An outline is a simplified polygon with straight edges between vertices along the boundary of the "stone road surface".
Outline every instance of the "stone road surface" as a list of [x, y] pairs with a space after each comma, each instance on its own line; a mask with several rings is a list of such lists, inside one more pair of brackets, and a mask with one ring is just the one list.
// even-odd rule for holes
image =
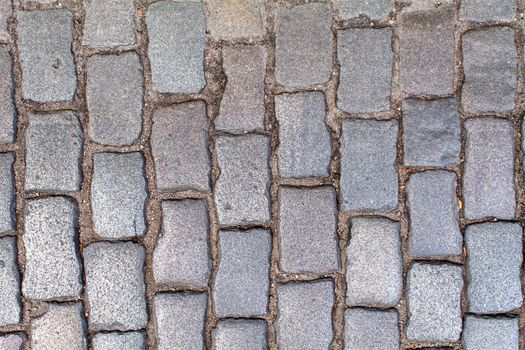
[[525, 309], [523, 305], [523, 226], [525, 222], [524, 139], [525, 89], [525, 0], [185, 0], [0, 0], [0, 350], [78, 350], [205, 349], [228, 350], [291, 349], [408, 350], [412, 349], [517, 350], [525, 349]]

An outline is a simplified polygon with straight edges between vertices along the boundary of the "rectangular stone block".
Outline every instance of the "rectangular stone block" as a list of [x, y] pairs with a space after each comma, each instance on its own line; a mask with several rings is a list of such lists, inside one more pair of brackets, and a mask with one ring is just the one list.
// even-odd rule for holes
[[462, 0], [459, 13], [459, 19], [478, 22], [495, 21], [511, 21], [515, 15], [516, 9], [516, 1], [512, 0]]
[[[16, 110], [14, 102], [14, 84], [12, 70], [13, 61], [8, 49], [7, 45], [0, 45], [0, 76], [3, 77], [0, 81], [0, 144], [5, 144], [15, 142], [16, 116]], [[0, 20], [1, 22], [2, 4], [6, 0], [0, 0]]]
[[3, 350], [23, 350], [23, 349], [25, 342], [25, 337], [22, 335], [18, 333], [14, 334], [8, 334], [1, 336], [0, 337], [0, 349]]
[[34, 199], [26, 201], [24, 233], [22, 237], [24, 242], [26, 263], [22, 287], [22, 292], [26, 298], [41, 299], [49, 299], [63, 297], [78, 297], [82, 291], [82, 282], [78, 242], [78, 212], [77, 205], [71, 200], [66, 197], [48, 197], [40, 199]]
[[148, 55], [150, 61], [153, 87], [157, 91], [161, 93], [197, 93], [205, 86], [204, 67], [205, 33], [205, 9], [202, 3], [180, 3], [164, 0], [149, 5], [146, 21], [149, 38]]
[[91, 331], [110, 330], [124, 331], [141, 329], [145, 327], [148, 319], [146, 305], [144, 275], [145, 251], [141, 245], [129, 242], [121, 243], [98, 242], [91, 244], [84, 249], [84, 265], [86, 273], [86, 290], [89, 308], [89, 326]]
[[21, 11], [18, 15], [18, 43], [22, 76], [22, 96], [26, 99], [41, 102], [71, 101], [74, 97], [77, 83], [76, 76], [76, 69], [72, 51], [73, 29], [73, 15], [67, 10], [61, 9], [45, 10]]
[[338, 31], [338, 57], [340, 65], [340, 77], [337, 95], [337, 107], [349, 113], [372, 113], [390, 110], [390, 100], [392, 80], [393, 55], [392, 50], [392, 32], [390, 28], [374, 29], [357, 28]]
[[344, 20], [354, 18], [365, 16], [372, 20], [379, 20], [388, 15], [391, 10], [393, 6], [393, 0], [341, 0], [339, 14], [340, 18]]
[[396, 311], [381, 311], [370, 309], [351, 308], [346, 310], [345, 315], [345, 332], [344, 336], [345, 342], [345, 349], [361, 349], [396, 350], [400, 350], [400, 338], [398, 322], [398, 315]]
[[389, 211], [395, 209], [398, 203], [398, 176], [396, 163], [397, 159], [397, 142], [398, 126], [395, 120], [386, 121], [368, 120], [347, 120], [343, 122], [342, 131], [341, 166], [341, 177], [340, 181], [341, 191], [341, 210], [346, 211], [362, 210], [366, 209], [370, 210]]
[[279, 136], [278, 163], [280, 176], [298, 178], [304, 177], [327, 176], [332, 153], [332, 145], [329, 131], [325, 123], [326, 105], [323, 92], [305, 92], [301, 93], [279, 95], [275, 97], [276, 118], [279, 124]]
[[15, 157], [13, 153], [0, 153], [0, 233], [4, 233], [14, 231], [16, 228], [16, 222], [15, 211], [16, 207], [15, 196], [15, 189], [13, 168]]
[[[20, 280], [17, 261], [17, 252], [16, 237], [5, 237], [0, 239], [0, 299], [2, 302], [2, 306], [0, 309], [0, 326], [6, 326], [20, 323], [22, 310], [20, 291]], [[0, 345], [0, 349], [4, 348]], [[0, 339], [0, 344], [3, 342]]]
[[0, 40], [3, 41], [8, 41], [10, 35], [9, 32], [8, 24], [10, 19], [12, 15], [12, 4], [11, 0], [0, 0]]
[[263, 28], [264, 18], [264, 0], [216, 0], [208, 2], [208, 27], [213, 37], [217, 39], [231, 39], [248, 38], [256, 36], [260, 36], [264, 34]]
[[145, 333], [141, 332], [132, 332], [120, 333], [114, 332], [116, 333], [97, 333], [93, 338], [93, 350], [143, 350], [147, 349]]
[[96, 233], [103, 237], [113, 239], [142, 235], [146, 230], [144, 213], [147, 197], [144, 173], [144, 158], [142, 152], [132, 153], [95, 153], [93, 157], [94, 161], [94, 172], [91, 187], [91, 201], [93, 216], [93, 226]]
[[153, 112], [153, 123], [151, 141], [156, 173], [157, 188], [162, 191], [178, 191], [191, 189], [203, 191], [210, 191], [209, 179], [211, 166], [208, 145], [208, 131], [209, 125], [204, 102], [200, 101], [186, 103], [164, 107], [160, 107]]
[[519, 326], [518, 319], [514, 317], [506, 318], [485, 318], [469, 315], [465, 317], [464, 330], [462, 340], [463, 349], [468, 350], [494, 350], [498, 349], [515, 350], [519, 350]]
[[241, 319], [237, 320], [231, 319], [218, 321], [216, 328], [213, 331], [213, 350], [243, 350], [247, 349], [256, 350], [267, 350], [267, 331], [266, 322], [262, 320], [257, 320]]
[[486, 217], [496, 217], [502, 219], [512, 219], [515, 214], [516, 205], [515, 200], [514, 165], [514, 155], [515, 141], [513, 128], [510, 122], [506, 120], [493, 118], [475, 118], [467, 120], [464, 124], [466, 131], [466, 146], [465, 163], [463, 179], [463, 195], [465, 207], [465, 218], [470, 219], [478, 219]]
[[330, 78], [332, 69], [332, 39], [333, 35], [331, 30], [332, 10], [330, 4], [310, 3], [289, 8], [284, 7], [277, 10], [275, 17], [275, 44], [276, 48], [275, 71], [277, 82], [285, 86], [300, 87], [306, 87], [327, 82]]
[[210, 274], [210, 254], [208, 245], [209, 235], [209, 215], [206, 201], [198, 200], [184, 200], [180, 201], [162, 201], [162, 230], [158, 238], [153, 257], [153, 272], [156, 283], [161, 284], [191, 284], [203, 287], [207, 287]]

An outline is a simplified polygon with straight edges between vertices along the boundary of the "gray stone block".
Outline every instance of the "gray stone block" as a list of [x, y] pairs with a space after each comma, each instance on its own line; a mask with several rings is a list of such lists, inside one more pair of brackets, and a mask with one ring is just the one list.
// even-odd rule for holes
[[25, 337], [20, 334], [6, 334], [2, 336], [0, 336], [0, 350], [23, 350], [24, 345], [25, 341]]
[[152, 144], [152, 150], [155, 164], [157, 188], [162, 191], [178, 191], [192, 189], [203, 191], [209, 191], [210, 162], [208, 147], [208, 131], [209, 125], [204, 102], [199, 101], [157, 108], [153, 114], [153, 123], [151, 140]]
[[339, 13], [340, 18], [344, 20], [358, 17], [365, 16], [373, 20], [379, 20], [388, 15], [391, 10], [393, 6], [393, 0], [341, 0], [340, 8]]
[[295, 178], [321, 176], [328, 176], [328, 169], [332, 153], [332, 145], [329, 131], [325, 123], [326, 105], [323, 92], [307, 92], [301, 93], [279, 95], [275, 97], [276, 118], [279, 124], [279, 139], [278, 156], [279, 174], [283, 177], [291, 177]]
[[215, 126], [217, 129], [237, 132], [245, 131], [264, 130], [265, 104], [265, 85], [264, 85], [266, 66], [266, 49], [262, 46], [256, 46], [240, 45], [242, 46], [226, 47], [223, 50], [223, 67], [228, 79], [221, 102], [219, 112], [215, 120]]
[[22, 292], [26, 298], [41, 299], [49, 299], [63, 297], [75, 297], [80, 295], [82, 291], [81, 265], [78, 250], [78, 212], [77, 205], [71, 200], [65, 197], [48, 197], [40, 199], [31, 199], [26, 202], [25, 214], [25, 224], [23, 238], [26, 259], [24, 277], [22, 281]]
[[462, 105], [466, 112], [501, 112], [512, 111], [515, 106], [515, 102], [517, 82], [517, 54], [515, 44], [515, 34], [512, 28], [505, 27], [492, 27], [467, 32], [462, 39], [464, 81], [462, 89]]
[[215, 200], [217, 207], [219, 223], [228, 225], [239, 224], [262, 223], [270, 219], [269, 186], [270, 179], [268, 159], [269, 155], [269, 138], [259, 135], [245, 135], [241, 136], [221, 136], [216, 139], [216, 150], [221, 173], [217, 181], [215, 189]]
[[13, 153], [1, 153], [0, 156], [0, 226], [0, 232], [13, 232], [16, 228], [16, 224], [15, 211], [16, 207], [15, 198], [15, 189], [13, 167], [15, 157]]
[[456, 176], [453, 172], [437, 170], [421, 172], [410, 175], [406, 188], [409, 220], [409, 244], [408, 251], [409, 255], [419, 257], [461, 255], [463, 250], [461, 233], [459, 223], [459, 211], [456, 190]]
[[461, 126], [457, 100], [453, 99], [443, 99], [428, 101], [416, 100], [408, 99], [403, 102], [403, 129], [404, 161], [405, 165], [412, 166], [436, 166], [445, 167], [451, 165], [456, 165], [460, 163], [461, 140]]
[[89, 325], [91, 331], [108, 330], [137, 330], [146, 327], [147, 318], [144, 277], [145, 251], [141, 245], [129, 242], [121, 243], [97, 242], [84, 248], [84, 262], [86, 274], [86, 290], [89, 308]]
[[357, 349], [396, 350], [400, 350], [400, 338], [398, 322], [399, 317], [396, 311], [380, 311], [372, 309], [366, 309], [352, 308], [345, 311], [345, 332], [344, 336], [345, 344], [345, 349]]
[[[410, 0], [406, 2], [403, 1], [403, 5], [405, 5], [402, 10], [404, 12], [412, 12], [426, 10], [430, 10], [438, 8], [442, 6], [453, 5], [457, 4], [457, 0]], [[430, 348], [426, 348], [424, 349], [430, 350]], [[442, 348], [443, 350], [448, 348]]]
[[153, 87], [156, 91], [163, 93], [197, 93], [205, 86], [204, 67], [205, 32], [205, 9], [202, 3], [179, 3], [171, 1], [160, 1], [150, 5], [146, 17], [149, 39], [148, 52], [151, 68]]
[[145, 350], [147, 349], [145, 333], [141, 332], [134, 332], [118, 333], [114, 333], [97, 333], [93, 338], [93, 350]]
[[[13, 61], [8, 49], [7, 45], [0, 45], [0, 76], [4, 77], [0, 81], [0, 144], [5, 144], [15, 142], [16, 114], [16, 110], [14, 102], [14, 84], [12, 70], [12, 65]], [[1, 22], [2, 4], [6, 0], [0, 0], [0, 20]], [[1, 35], [1, 29], [0, 31], [0, 37]]]
[[398, 123], [394, 120], [387, 121], [365, 120], [345, 120], [342, 127], [341, 172], [340, 184], [341, 188], [340, 205], [342, 211], [352, 211], [366, 209], [384, 211], [390, 211], [397, 207], [398, 199], [397, 146]]
[[347, 284], [346, 301], [347, 305], [362, 305], [390, 307], [395, 307], [401, 298], [403, 285], [403, 273], [400, 238], [400, 224], [385, 218], [356, 217], [351, 220], [350, 240], [346, 249], [347, 263], [346, 278]]
[[22, 72], [22, 94], [23, 98], [39, 102], [71, 101], [74, 97], [77, 83], [76, 76], [76, 69], [72, 51], [73, 29], [73, 16], [68, 10], [60, 9], [46, 10], [21, 11], [18, 15], [18, 42], [21, 68]]
[[509, 350], [519, 350], [519, 326], [518, 319], [514, 317], [504, 318], [485, 318], [469, 315], [465, 317], [464, 326], [464, 330], [462, 340], [463, 349], [468, 350], [498, 350], [502, 349]]
[[144, 174], [144, 159], [142, 153], [136, 152], [132, 153], [94, 153], [94, 172], [91, 187], [91, 199], [93, 214], [93, 224], [95, 232], [102, 237], [114, 239], [125, 237], [142, 235], [146, 229], [144, 213], [147, 196]]
[[264, 34], [263, 28], [264, 18], [264, 0], [217, 0], [208, 2], [208, 27], [212, 36], [216, 39], [234, 39], [259, 36]]
[[197, 350], [204, 349], [204, 326], [206, 314], [207, 302], [207, 295], [204, 293], [165, 293], [155, 295], [154, 300], [154, 306], [156, 318], [156, 322], [157, 350], [184, 349], [193, 349]]
[[332, 39], [333, 35], [331, 30], [332, 12], [330, 5], [318, 3], [310, 3], [289, 8], [281, 8], [277, 10], [275, 17], [275, 44], [276, 48], [275, 59], [275, 73], [277, 82], [285, 86], [306, 87], [316, 84], [324, 83], [330, 79], [332, 68]]
[[468, 282], [467, 297], [470, 312], [481, 314], [486, 313], [505, 313], [520, 308], [523, 301], [520, 278], [520, 269], [523, 261], [522, 248], [523, 228], [517, 223], [500, 222], [496, 223], [486, 223], [466, 226], [465, 239], [467, 251], [467, 278]]
[[414, 263], [408, 273], [408, 308], [409, 312], [406, 333], [409, 340], [424, 342], [454, 342], [459, 340], [462, 328], [461, 309], [461, 294], [463, 286], [462, 267], [448, 264], [436, 264]]
[[142, 65], [137, 54], [130, 52], [117, 55], [98, 55], [90, 57], [87, 64], [87, 75], [86, 100], [89, 116], [89, 134], [93, 141], [103, 144], [120, 146], [133, 144], [139, 138], [142, 128], [143, 94], [143, 88], [144, 82]]
[[328, 349], [332, 341], [334, 334], [332, 324], [332, 309], [334, 301], [334, 289], [333, 282], [326, 280], [311, 282], [293, 282], [277, 285], [278, 303], [278, 309], [277, 318], [275, 323], [277, 338], [277, 344], [280, 349], [288, 349], [292, 350], [307, 349]]
[[63, 111], [50, 114], [30, 114], [26, 137], [26, 168], [25, 189], [40, 191], [79, 191], [82, 180], [81, 167], [83, 142], [82, 129], [77, 117], [73, 112]]
[[271, 236], [268, 230], [255, 229], [247, 231], [220, 231], [219, 236], [219, 262], [213, 290], [215, 314], [219, 317], [239, 317], [262, 316], [267, 315], [268, 301], [271, 246]]
[[478, 219], [486, 217], [496, 217], [502, 219], [510, 219], [514, 217], [516, 208], [514, 174], [514, 156], [515, 140], [512, 124], [507, 120], [492, 118], [475, 118], [467, 120], [464, 124], [466, 131], [466, 146], [465, 163], [463, 179], [463, 195], [465, 207], [465, 218], [470, 219]]
[[267, 342], [266, 338], [267, 334], [266, 326], [266, 322], [262, 320], [254, 320], [242, 319], [236, 320], [231, 319], [227, 320], [222, 320], [218, 322], [216, 327], [213, 331], [213, 350], [243, 350], [247, 349], [254, 350], [267, 350]]
[[12, 4], [11, 0], [0, 0], [0, 40], [4, 41], [8, 40], [10, 36], [9, 32], [8, 23], [12, 14]]
[[515, 15], [516, 9], [516, 2], [513, 0], [462, 0], [460, 8], [459, 17], [460, 20], [466, 20], [478, 22], [495, 21], [511, 21]]
[[338, 57], [340, 64], [340, 79], [337, 94], [337, 107], [349, 113], [371, 113], [389, 110], [392, 80], [393, 55], [392, 48], [392, 32], [390, 28], [376, 29], [357, 28], [338, 31]]
[[[16, 324], [20, 322], [22, 312], [21, 308], [20, 283], [17, 260], [17, 252], [16, 237], [5, 237], [0, 239], [0, 300], [2, 300], [2, 306], [0, 309], [0, 326], [4, 326]], [[2, 345], [2, 338], [0, 338], [0, 350], [3, 350]]]
[[157, 241], [153, 256], [153, 272], [156, 283], [161, 284], [167, 284], [186, 283], [204, 287], [208, 285], [211, 264], [208, 244], [209, 236], [209, 215], [206, 201], [198, 200], [183, 200], [179, 201], [162, 201], [162, 230]]

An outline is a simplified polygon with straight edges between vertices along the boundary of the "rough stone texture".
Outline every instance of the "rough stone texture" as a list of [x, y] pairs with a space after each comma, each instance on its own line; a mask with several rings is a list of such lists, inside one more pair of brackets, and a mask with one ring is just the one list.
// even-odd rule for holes
[[157, 241], [153, 256], [153, 272], [156, 283], [174, 284], [178, 283], [189, 284], [206, 287], [210, 276], [210, 254], [208, 245], [209, 227], [209, 221], [208, 210], [206, 201], [198, 200], [183, 200], [179, 201], [162, 201], [162, 230]]
[[409, 340], [418, 341], [435, 342], [439, 341], [446, 342], [453, 342], [459, 340], [462, 327], [461, 311], [460, 304], [462, 287], [463, 289], [462, 267], [456, 265], [415, 263], [408, 272], [408, 308], [409, 312], [406, 333]]
[[100, 333], [96, 334], [93, 338], [93, 350], [143, 350], [147, 349], [146, 344], [145, 334], [141, 332], [131, 332], [127, 333]]
[[456, 255], [462, 254], [463, 249], [461, 233], [459, 223], [459, 211], [456, 190], [456, 176], [453, 172], [445, 171], [426, 171], [410, 175], [406, 188], [409, 220], [409, 244], [408, 251], [409, 255], [420, 257]]
[[93, 214], [93, 224], [95, 232], [102, 237], [114, 239], [130, 236], [142, 235], [146, 229], [144, 215], [145, 202], [147, 198], [144, 174], [144, 159], [142, 153], [136, 152], [132, 153], [94, 153], [94, 171], [91, 192], [91, 199]]
[[345, 349], [359, 349], [396, 350], [400, 350], [400, 338], [398, 324], [398, 315], [396, 311], [381, 311], [369, 309], [350, 308], [345, 313]]
[[86, 291], [90, 310], [89, 317], [90, 330], [96, 331], [103, 330], [136, 330], [146, 327], [147, 319], [145, 293], [145, 286], [143, 272], [144, 267], [145, 251], [141, 245], [129, 242], [119, 243], [97, 242], [84, 248], [84, 262], [86, 274]]
[[515, 214], [516, 205], [515, 200], [514, 165], [514, 133], [511, 123], [507, 120], [491, 118], [477, 118], [467, 120], [464, 124], [466, 131], [466, 150], [463, 180], [463, 195], [465, 207], [465, 218], [470, 219], [477, 219], [487, 217], [497, 217], [501, 219], [512, 219]]
[[444, 9], [401, 13], [399, 18], [400, 24], [399, 28], [400, 84], [402, 90], [408, 93], [442, 95], [453, 93], [453, 88], [455, 68], [455, 52], [454, 25], [455, 19], [453, 9]]
[[219, 321], [216, 328], [213, 331], [213, 350], [243, 350], [247, 349], [254, 350], [267, 350], [267, 342], [266, 338], [267, 334], [266, 327], [266, 322], [262, 320], [253, 320], [241, 319], [239, 320], [227, 320]]
[[458, 109], [458, 102], [454, 99], [445, 99], [426, 101], [408, 99], [403, 102], [403, 134], [404, 156], [404, 164], [410, 166], [436, 166], [445, 167], [451, 165], [456, 165], [460, 163], [461, 140], [461, 134], [460, 115]]
[[467, 226], [465, 234], [466, 247], [468, 252], [467, 259], [467, 277], [468, 281], [467, 296], [470, 312], [479, 313], [503, 313], [511, 311], [520, 307], [523, 301], [520, 278], [520, 270], [523, 259], [522, 248], [523, 228], [517, 223], [500, 222], [496, 223], [486, 223]]
[[466, 20], [478, 22], [495, 21], [511, 21], [515, 14], [516, 10], [516, 2], [513, 0], [462, 0], [460, 8], [459, 17], [460, 20]]
[[213, 37], [217, 39], [236, 39], [256, 36], [260, 36], [264, 34], [263, 29], [264, 0], [216, 0], [208, 2], [208, 27]]
[[270, 219], [269, 205], [269, 167], [268, 163], [269, 151], [269, 138], [259, 135], [245, 135], [243, 136], [221, 136], [216, 139], [216, 151], [221, 172], [215, 188], [215, 198], [218, 214], [219, 223], [228, 225], [237, 224], [262, 223]]
[[263, 130], [264, 126], [265, 109], [264, 100], [265, 85], [264, 84], [266, 64], [266, 49], [262, 46], [257, 46], [239, 45], [241, 46], [227, 47], [223, 48], [223, 67], [228, 79], [221, 102], [218, 116], [215, 120], [215, 125], [217, 129], [237, 132], [244, 131]]
[[20, 61], [23, 76], [22, 83], [22, 94], [23, 98], [39, 102], [69, 101], [73, 99], [77, 85], [75, 64], [72, 53], [73, 18], [72, 13], [67, 10], [57, 9], [55, 10], [44, 10], [22, 11], [18, 13], [18, 38]]
[[463, 69], [465, 77], [462, 90], [462, 104], [466, 112], [502, 112], [514, 110], [515, 105], [515, 98], [517, 82], [517, 54], [514, 42], [514, 31], [507, 27], [493, 27], [467, 32], [463, 37]]
[[395, 209], [398, 203], [398, 177], [396, 164], [397, 158], [397, 140], [398, 126], [396, 121], [354, 120], [343, 121], [342, 132], [341, 167], [341, 178], [340, 182], [341, 190], [341, 210], [347, 211], [367, 209], [383, 211], [387, 211]]
[[208, 129], [209, 125], [206, 113], [206, 107], [203, 101], [198, 101], [165, 107], [161, 107], [153, 112], [152, 150], [155, 163], [157, 188], [162, 191], [177, 191], [191, 189], [203, 191], [209, 191], [210, 161], [208, 146]]
[[218, 245], [220, 254], [216, 277], [213, 288], [215, 313], [218, 317], [251, 316], [263, 316], [267, 314], [269, 286], [269, 278], [271, 247], [271, 236], [268, 230], [255, 229], [247, 231], [220, 231]]
[[[7, 45], [0, 45], [0, 75], [2, 78], [0, 81], [0, 144], [10, 143], [15, 141], [15, 135], [16, 111], [14, 101], [14, 86], [12, 70], [12, 58], [9, 52]], [[1, 22], [2, 3], [6, 0], [0, 0], [0, 20]]]
[[463, 337], [462, 341], [463, 349], [468, 350], [497, 350], [501, 349], [510, 350], [519, 350], [519, 326], [517, 318], [483, 318], [469, 315], [465, 317]]
[[279, 124], [279, 141], [278, 156], [279, 174], [283, 177], [291, 177], [295, 178], [321, 176], [328, 176], [328, 169], [332, 153], [332, 147], [330, 134], [325, 124], [326, 105], [323, 92], [307, 92], [292, 94], [278, 95], [275, 99], [276, 117]]
[[78, 216], [76, 203], [65, 197], [48, 197], [40, 199], [34, 199], [26, 201], [24, 234], [22, 236], [25, 249], [26, 262], [22, 288], [23, 293], [26, 298], [47, 299], [62, 297], [72, 297], [79, 296], [82, 291], [82, 283], [81, 270], [78, 249]]
[[11, 0], [0, 0], [0, 41], [6, 41], [8, 40], [10, 35], [9, 34], [8, 23], [12, 14], [12, 5]]
[[331, 29], [332, 11], [330, 5], [318, 3], [311, 3], [288, 8], [281, 8], [276, 11], [275, 20], [275, 45], [276, 49], [275, 66], [275, 73], [277, 82], [285, 86], [305, 87], [326, 82], [330, 79], [332, 68], [332, 33]]
[[114, 145], [130, 145], [138, 139], [142, 128], [142, 116], [143, 86], [144, 82], [142, 65], [137, 54], [129, 52], [118, 55], [99, 55], [88, 58], [87, 71], [86, 101], [89, 114], [89, 133], [93, 141], [103, 144]]
[[326, 273], [338, 271], [340, 267], [336, 229], [337, 222], [336, 201], [334, 188], [326, 186], [327, 187], [306, 188], [282, 187], [279, 192], [279, 218], [280, 266], [282, 271], [290, 273]]
[[65, 111], [48, 114], [30, 114], [26, 138], [26, 166], [25, 189], [43, 191], [79, 191], [82, 180], [81, 168], [82, 150], [82, 130], [77, 116], [72, 112]]
[[16, 229], [15, 206], [15, 191], [13, 173], [13, 166], [15, 158], [13, 153], [0, 153], [0, 227], [0, 231], [1, 233], [13, 231]]
[[23, 350], [25, 339], [22, 335], [18, 334], [7, 334], [3, 336], [0, 336], [0, 350]]
[[85, 327], [85, 322], [83, 316], [83, 312], [81, 303], [56, 304], [49, 303], [45, 305], [48, 311], [42, 316], [31, 320], [31, 350], [87, 350], [87, 345]]
[[339, 13], [340, 18], [344, 20], [358, 17], [365, 16], [373, 20], [378, 20], [388, 15], [392, 8], [393, 2], [392, 0], [341, 0], [340, 8]]
[[[404, 5], [405, 5], [402, 10], [404, 12], [412, 12], [417, 11], [430, 10], [435, 9], [441, 6], [452, 5], [456, 4], [457, 0], [410, 0], [406, 2], [403, 1]], [[430, 348], [424, 348], [430, 350]], [[444, 350], [445, 348], [441, 348]]]
[[207, 295], [204, 293], [171, 293], [169, 294], [157, 294], [154, 298], [154, 305], [157, 327], [157, 350], [184, 349], [204, 349], [204, 326], [207, 303]]
[[277, 344], [280, 349], [298, 350], [305, 349], [328, 349], [333, 337], [332, 320], [331, 316], [334, 299], [333, 282], [326, 280], [312, 282], [293, 282], [277, 285], [278, 303], [278, 312], [275, 324], [277, 336]]
[[85, 2], [85, 18], [82, 41], [83, 45], [100, 48], [123, 45], [130, 45], [135, 43], [135, 24], [134, 22], [135, 8], [133, 0], [89, 0]]
[[344, 111], [351, 113], [369, 113], [390, 110], [390, 100], [392, 76], [393, 56], [391, 47], [392, 31], [388, 28], [378, 29], [356, 28], [338, 31], [338, 57], [340, 65], [340, 79], [337, 94], [337, 106]]
[[[19, 286], [19, 274], [17, 264], [17, 250], [16, 239], [13, 237], [0, 238], [0, 299], [2, 302], [2, 306], [0, 309], [0, 326], [5, 326], [18, 323], [21, 319], [21, 304]], [[2, 338], [0, 338], [0, 350], [3, 350], [2, 345]]]
[[154, 89], [162, 93], [197, 93], [205, 86], [204, 67], [205, 32], [205, 9], [202, 3], [179, 3], [171, 1], [160, 1], [149, 5], [146, 20], [149, 37], [148, 52]]
[[402, 295], [403, 279], [402, 275], [403, 271], [402, 262], [400, 236], [400, 224], [384, 218], [376, 218], [358, 217], [351, 219], [350, 241], [346, 249], [347, 263], [346, 280], [347, 284], [346, 301], [347, 305], [363, 305], [396, 307]]

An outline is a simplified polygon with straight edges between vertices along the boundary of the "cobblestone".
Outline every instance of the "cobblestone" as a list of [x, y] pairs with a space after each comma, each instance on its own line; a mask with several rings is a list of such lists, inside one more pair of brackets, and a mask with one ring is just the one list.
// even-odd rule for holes
[[517, 318], [484, 318], [468, 315], [465, 319], [462, 343], [465, 350], [494, 350], [498, 349], [515, 350], [519, 350], [519, 327]]
[[[2, 307], [0, 310], [0, 326], [12, 325], [21, 321], [21, 298], [19, 290], [20, 280], [17, 264], [17, 247], [15, 237], [5, 237], [0, 239], [0, 298], [2, 301]], [[1, 345], [2, 341], [0, 337], [0, 350], [4, 350]], [[7, 345], [8, 340], [3, 339]], [[9, 342], [13, 342], [16, 340], [9, 340]]]
[[477, 0], [463, 0], [460, 7], [459, 18], [462, 20], [466, 20], [479, 22], [492, 21], [510, 21], [515, 14], [516, 8], [516, 2], [512, 0], [483, 0], [485, 1]]
[[345, 349], [364, 349], [399, 350], [400, 337], [398, 326], [398, 315], [396, 311], [380, 311], [369, 309], [358, 309], [352, 308], [345, 311]]
[[0, 232], [7, 232], [14, 231], [16, 227], [15, 208], [15, 193], [13, 173], [13, 166], [15, 159], [14, 155], [11, 153], [0, 153], [0, 193], [2, 194], [0, 197]]
[[2, 41], [6, 41], [8, 40], [10, 35], [8, 26], [9, 20], [12, 14], [12, 5], [11, 0], [0, 0], [0, 40]]
[[267, 349], [266, 332], [266, 325], [264, 321], [260, 320], [224, 320], [219, 322], [213, 332], [213, 350], [242, 350], [246, 349], [257, 350], [263, 350]]
[[264, 1], [260, 0], [217, 0], [208, 3], [208, 27], [212, 35], [218, 39], [233, 39], [260, 36], [263, 34], [263, 25]]
[[[16, 111], [14, 101], [14, 95], [13, 91], [14, 87], [12, 69], [12, 58], [6, 45], [0, 45], [0, 74], [3, 78], [0, 82], [0, 144], [5, 144], [13, 142], [15, 139], [15, 133]], [[0, 22], [1, 20], [1, 14], [2, 0], [0, 0]], [[2, 34], [0, 28], [0, 39]]]
[[93, 338], [93, 350], [141, 350], [146, 349], [146, 342], [145, 338], [144, 333], [140, 332], [130, 332], [126, 333], [100, 333], [96, 334]]
[[392, 9], [393, 1], [389, 0], [341, 0], [340, 11], [339, 11], [341, 19], [349, 19], [358, 17], [362, 16], [366, 16], [373, 20], [378, 20], [384, 17], [389, 14], [390, 10]]
[[0, 336], [0, 350], [23, 350], [23, 348], [25, 341], [24, 337], [18, 334], [6, 334], [8, 335]]

